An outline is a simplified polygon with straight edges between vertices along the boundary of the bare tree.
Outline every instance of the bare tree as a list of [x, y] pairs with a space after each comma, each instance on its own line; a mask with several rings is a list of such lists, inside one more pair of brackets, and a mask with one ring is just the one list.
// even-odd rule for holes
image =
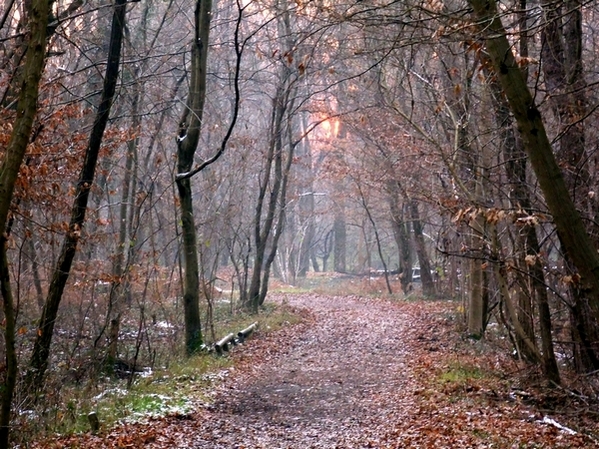
[[28, 9], [30, 33], [26, 48], [26, 54], [15, 119], [13, 128], [0, 171], [0, 229], [2, 237], [0, 241], [0, 291], [2, 295], [4, 316], [5, 320], [6, 372], [0, 403], [0, 447], [8, 447], [12, 400], [17, 378], [17, 357], [15, 345], [15, 306], [10, 281], [7, 253], [7, 222], [15, 185], [30, 137], [37, 108], [39, 86], [43, 71], [46, 52], [46, 33], [49, 11], [49, 3], [45, 0], [38, 0], [30, 3]]
[[77, 249], [77, 244], [80, 238], [85, 218], [90, 191], [93, 183], [100, 148], [109, 117], [118, 79], [122, 42], [125, 26], [126, 0], [118, 0], [114, 8], [111, 30], [111, 34], [107, 65], [101, 101], [98, 108], [76, 189], [75, 197], [72, 207], [69, 228], [63, 242], [61, 253], [54, 271], [42, 313], [34, 346], [30, 361], [26, 380], [27, 390], [32, 393], [39, 391], [47, 368], [53, 334], [59, 307]]

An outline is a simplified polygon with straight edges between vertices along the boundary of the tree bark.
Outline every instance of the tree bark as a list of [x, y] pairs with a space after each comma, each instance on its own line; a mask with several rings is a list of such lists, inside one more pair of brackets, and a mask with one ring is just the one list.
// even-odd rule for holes
[[[388, 294], [393, 294], [393, 293], [389, 278], [389, 272], [387, 264], [385, 260], [382, 248], [380, 237], [373, 217], [371, 213], [365, 197], [361, 187], [358, 180], [357, 187], [359, 192], [362, 205], [366, 213], [367, 217], [373, 228], [374, 233], [377, 247], [377, 251], [382, 265], [383, 265], [385, 282]], [[430, 270], [429, 273], [430, 276]]]
[[239, 340], [241, 344], [242, 343], [257, 329], [258, 323], [254, 322], [246, 328], [238, 332], [237, 336]]
[[[123, 307], [125, 302], [130, 302], [129, 279], [126, 268], [131, 262], [127, 257], [130, 253], [131, 244], [130, 235], [134, 204], [133, 193], [134, 178], [133, 174], [137, 151], [138, 137], [136, 136], [126, 143], [126, 158], [119, 210], [119, 229], [117, 243], [113, 257], [112, 278], [107, 315], [107, 319], [110, 323], [109, 342], [107, 357], [107, 366], [113, 366], [118, 354], [118, 340]], [[133, 118], [132, 128], [136, 134], [140, 126], [139, 104], [140, 98], [139, 84], [133, 87], [132, 108], [131, 114]]]
[[[543, 372], [547, 379], [557, 385], [560, 385], [560, 376], [553, 345], [551, 317], [545, 280], [536, 227], [532, 225], [525, 225], [517, 229], [517, 240], [520, 264], [529, 280], [530, 289], [536, 300], [539, 314], [539, 327], [541, 339]], [[505, 163], [505, 172], [510, 184], [510, 200], [513, 210], [521, 209], [529, 215], [533, 214], [531, 195], [528, 186], [526, 173], [527, 159], [521, 140], [517, 138], [508, 105], [502, 93], [501, 87], [495, 79], [490, 85], [496, 120], [499, 130], [501, 149]], [[534, 342], [533, 307], [529, 295], [522, 286], [518, 292], [518, 300], [519, 310], [517, 315], [527, 340]], [[536, 360], [536, 353], [530, 350], [525, 341], [517, 333], [516, 340], [526, 358], [532, 361]], [[526, 256], [532, 256], [534, 261], [532, 265], [527, 262]]]
[[259, 307], [264, 304], [268, 290], [268, 286], [271, 269], [273, 263], [278, 249], [278, 243], [283, 232], [284, 228], [287, 199], [287, 192], [289, 180], [290, 169], [293, 162], [295, 145], [291, 141], [291, 126], [288, 122], [287, 130], [289, 134], [288, 152], [286, 162], [281, 172], [276, 175], [282, 177], [279, 199], [278, 223], [270, 247], [270, 251], [265, 263], [263, 276], [259, 300]]
[[28, 256], [30, 260], [33, 280], [34, 286], [36, 293], [36, 301], [38, 308], [40, 312], [43, 310], [44, 300], [43, 288], [41, 283], [39, 263], [38, 264], [37, 253], [35, 246], [35, 242], [31, 236], [29, 236], [26, 243]]
[[16, 330], [16, 320], [14, 306], [14, 300], [11, 287], [7, 254], [7, 242], [5, 236], [0, 239], [0, 290], [3, 302], [5, 343], [6, 363], [6, 371], [0, 401], [0, 448], [9, 448], [10, 425], [12, 402], [13, 394], [16, 386], [18, 373], [18, 363], [15, 334]]
[[[563, 9], [554, 2], [543, 2], [544, 16], [545, 20], [541, 36], [542, 44], [542, 67], [547, 91], [551, 93], [549, 102], [559, 125], [556, 156], [572, 198], [580, 210], [592, 212], [593, 203], [588, 194], [590, 177], [586, 155], [584, 118], [587, 110], [585, 94], [586, 82], [583, 74], [582, 51], [582, 23], [581, 2], [577, 0], [564, 1]], [[574, 303], [570, 311], [573, 332], [575, 365], [579, 371], [589, 371], [599, 368], [596, 350], [589, 342], [598, 331], [597, 325], [589, 321], [584, 315], [588, 313], [584, 292], [577, 288], [570, 288]], [[597, 245], [598, 241], [597, 230], [592, 220], [587, 222], [587, 229]], [[566, 267], [570, 266], [568, 252], [565, 253]]]
[[[289, 174], [293, 161], [295, 145], [292, 141], [291, 134], [291, 120], [288, 114], [288, 110], [293, 107], [293, 100], [290, 101], [291, 87], [288, 68], [283, 67], [282, 84], [278, 89], [273, 108], [273, 118], [271, 132], [271, 140], [267, 160], [267, 168], [261, 188], [260, 200], [256, 212], [256, 226], [255, 230], [256, 256], [248, 298], [250, 302], [250, 309], [255, 313], [264, 302], [266, 297], [271, 268], [275, 258], [279, 241], [284, 228]], [[262, 228], [260, 226], [265, 190], [269, 185], [271, 186], [266, 215]], [[284, 148], [287, 148], [287, 156], [284, 158]], [[273, 163], [274, 171], [270, 180]], [[283, 141], [285, 134], [287, 142]], [[285, 15], [284, 20], [290, 19]], [[271, 238], [273, 228], [275, 232]]]
[[345, 216], [345, 208], [343, 204], [338, 204], [335, 212], [333, 228], [333, 253], [334, 271], [338, 273], [345, 273], [347, 270], [346, 256], [347, 248], [347, 236]]
[[222, 339], [215, 343], [215, 349], [218, 354], [223, 354], [223, 353], [228, 351], [229, 349], [229, 344], [233, 342], [234, 342], [235, 336], [233, 333], [229, 333], [229, 334], [222, 338]]
[[[298, 276], [305, 277], [309, 269], [313, 251], [313, 243], [315, 232], [314, 207], [314, 186], [312, 178], [312, 161], [310, 140], [306, 137], [301, 142], [302, 153], [301, 155], [302, 163], [301, 168], [304, 180], [304, 191], [301, 195], [299, 201], [299, 211], [300, 217], [305, 225], [305, 232], [300, 247]], [[306, 126], [303, 123], [306, 118], [302, 117], [302, 133], [304, 135]]]
[[400, 282], [404, 295], [408, 294], [411, 288], [412, 278], [412, 270], [411, 253], [409, 241], [409, 233], [407, 228], [408, 224], [406, 222], [402, 208], [400, 204], [399, 189], [396, 182], [392, 181], [390, 184], [390, 200], [391, 223], [399, 255], [399, 262]]
[[[476, 339], [482, 338], [484, 334], [486, 319], [487, 304], [485, 302], [485, 277], [483, 271], [483, 262], [480, 258], [476, 256], [470, 260], [470, 284], [468, 314], [468, 331], [471, 336]], [[483, 249], [483, 241], [485, 234], [485, 219], [480, 212], [473, 220], [471, 224], [472, 230], [472, 234], [470, 238], [470, 249], [477, 255], [482, 253]]]
[[[288, 95], [284, 86], [280, 84], [273, 100], [273, 108], [271, 118], [270, 140], [266, 157], [266, 166], [260, 189], [255, 215], [254, 230], [255, 254], [246, 307], [254, 313], [258, 312], [260, 301], [263, 273], [267, 256], [267, 245], [272, 231], [276, 216], [275, 215], [282, 182], [282, 147], [283, 119], [286, 112]], [[263, 223], [262, 221], [263, 209], [266, 204], [266, 215]], [[266, 195], [270, 185], [270, 195], [266, 203]], [[280, 82], [286, 83], [286, 79]]]
[[[270, 127], [270, 133], [266, 159], [266, 165], [260, 187], [254, 220], [254, 232], [255, 254], [250, 284], [245, 307], [255, 314], [265, 300], [268, 289], [268, 282], [270, 274], [270, 269], [275, 258], [279, 239], [282, 233], [284, 225], [287, 187], [290, 168], [293, 161], [293, 156], [295, 145], [292, 141], [291, 134], [291, 120], [288, 112], [293, 108], [293, 99], [291, 95], [294, 82], [291, 69], [283, 63], [280, 67], [278, 82], [273, 100]], [[279, 35], [286, 37], [284, 44], [288, 51], [292, 51], [290, 14], [287, 3], [283, 1], [281, 7], [281, 12], [278, 23]], [[285, 162], [284, 153], [284, 148], [288, 148], [287, 160]], [[266, 209], [263, 223], [262, 216], [265, 205]], [[269, 189], [268, 201], [266, 198]]]
[[516, 334], [534, 357], [536, 361], [541, 361], [542, 357], [538, 350], [534, 341], [529, 336], [522, 327], [511, 299], [507, 282], [507, 269], [504, 262], [498, 257], [499, 247], [497, 232], [493, 224], [493, 253], [495, 254], [493, 264], [494, 273], [499, 287], [499, 292], [502, 300], [507, 308], [511, 322], [514, 327]]
[[48, 0], [34, 0], [31, 4], [31, 8], [29, 12], [30, 36], [27, 49], [27, 55], [23, 70], [22, 82], [19, 87], [20, 91], [16, 115], [10, 138], [0, 170], [0, 230], [3, 234], [5, 229], [15, 184], [31, 134], [33, 123], [37, 109], [37, 104], [39, 85], [43, 70], [46, 52], [46, 32], [49, 10]]

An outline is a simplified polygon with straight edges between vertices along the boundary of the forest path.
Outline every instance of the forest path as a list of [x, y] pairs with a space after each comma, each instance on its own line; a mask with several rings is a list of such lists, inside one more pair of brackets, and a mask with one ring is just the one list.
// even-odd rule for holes
[[276, 336], [281, 350], [262, 360], [242, 380], [233, 378], [218, 395], [214, 406], [208, 411], [210, 424], [199, 429], [189, 447], [214, 448], [338, 448], [381, 447], [381, 439], [387, 432], [390, 423], [400, 421], [415, 398], [411, 372], [408, 362], [412, 355], [407, 336], [413, 318], [392, 302], [350, 297], [311, 296], [289, 297], [290, 305], [309, 309], [313, 314], [313, 321], [291, 330], [291, 335]]
[[[529, 390], [528, 403], [512, 394], [515, 383], [528, 390], [530, 382], [518, 380], [530, 373], [511, 358], [501, 356], [486, 342], [473, 342], [461, 339], [452, 320], [457, 304], [450, 301], [396, 301], [348, 296], [340, 297], [307, 294], [279, 296], [279, 300], [306, 316], [302, 323], [271, 332], [260, 332], [231, 353], [235, 366], [215, 375], [220, 379], [207, 392], [203, 386], [199, 393], [210, 396], [191, 413], [151, 419], [148, 423], [123, 424], [101, 435], [75, 437], [38, 447], [64, 448], [239, 449], [307, 449], [311, 448], [342, 449], [378, 448], [490, 449], [599, 448], [599, 428], [595, 414], [572, 416], [572, 401], [555, 390]], [[549, 415], [544, 404], [552, 404], [563, 413]]]
[[483, 354], [477, 343], [470, 344], [460, 339], [452, 318], [458, 305], [449, 301], [397, 301], [349, 296], [310, 295], [287, 295], [282, 302], [310, 312], [310, 317], [301, 324], [261, 335], [233, 353], [236, 367], [214, 393], [213, 400], [188, 421], [172, 420], [149, 447], [158, 448], [170, 447], [208, 449], [306, 449], [310, 448], [345, 449], [376, 448], [394, 449], [423, 448], [445, 449], [484, 448], [585, 448], [598, 447], [596, 439], [568, 429], [560, 429], [556, 421], [544, 421], [549, 417], [514, 399], [503, 379], [507, 367], [520, 369], [507, 359], [500, 359], [493, 350]]

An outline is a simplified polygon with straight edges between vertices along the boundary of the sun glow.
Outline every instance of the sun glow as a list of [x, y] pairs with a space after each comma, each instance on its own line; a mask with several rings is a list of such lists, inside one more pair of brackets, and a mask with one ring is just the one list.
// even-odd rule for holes
[[329, 139], [338, 137], [340, 129], [340, 120], [334, 117], [328, 117], [324, 114], [320, 114], [319, 120], [321, 121], [320, 126], [325, 138], [329, 138]]

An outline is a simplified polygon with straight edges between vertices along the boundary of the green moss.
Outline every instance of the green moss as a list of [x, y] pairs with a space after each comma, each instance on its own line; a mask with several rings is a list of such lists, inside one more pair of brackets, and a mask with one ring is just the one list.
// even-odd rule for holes
[[446, 371], [442, 372], [438, 377], [438, 381], [442, 383], [457, 383], [461, 384], [466, 383], [474, 379], [480, 379], [484, 377], [484, 374], [480, 368], [473, 366], [454, 363], [449, 366]]

